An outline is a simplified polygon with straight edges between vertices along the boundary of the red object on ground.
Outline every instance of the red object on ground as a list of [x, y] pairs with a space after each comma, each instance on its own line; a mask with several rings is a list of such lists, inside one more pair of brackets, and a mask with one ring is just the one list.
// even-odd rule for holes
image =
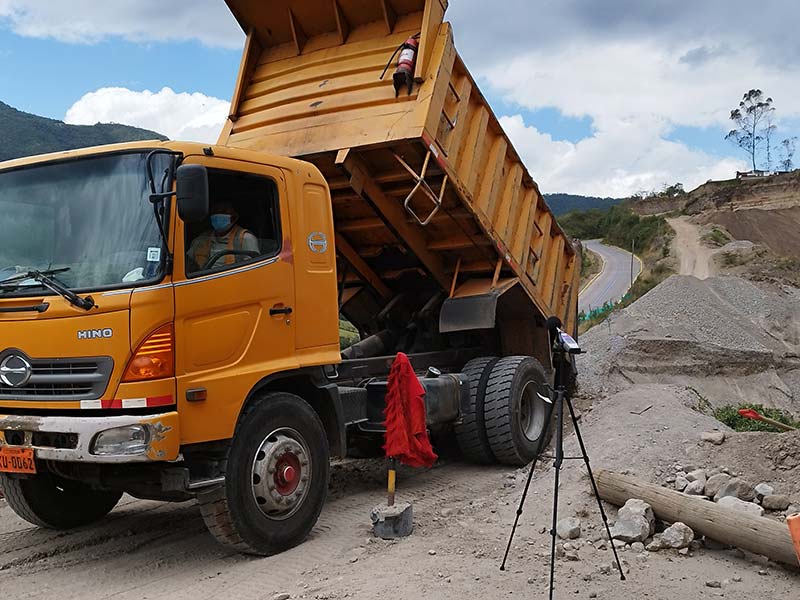
[[438, 458], [431, 446], [426, 427], [426, 410], [424, 400], [424, 389], [414, 372], [408, 357], [403, 353], [398, 353], [391, 368], [388, 380], [384, 414], [386, 418], [385, 423], [386, 429], [384, 450], [387, 456], [397, 458], [401, 463], [414, 467], [431, 467]]
[[764, 420], [761, 414], [756, 411], [752, 409], [741, 409], [737, 411], [743, 417], [755, 420]]

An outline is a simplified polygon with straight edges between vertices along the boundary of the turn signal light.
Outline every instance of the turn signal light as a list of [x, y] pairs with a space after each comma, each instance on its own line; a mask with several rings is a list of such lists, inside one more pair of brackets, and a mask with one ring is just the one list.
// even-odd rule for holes
[[174, 376], [174, 334], [172, 324], [167, 324], [152, 332], [140, 345], [129, 362], [122, 378], [122, 382], [132, 382], [170, 377]]

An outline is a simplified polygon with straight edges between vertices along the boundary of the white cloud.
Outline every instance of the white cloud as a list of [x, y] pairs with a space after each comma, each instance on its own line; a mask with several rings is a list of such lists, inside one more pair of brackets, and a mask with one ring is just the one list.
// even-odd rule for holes
[[708, 180], [729, 178], [736, 170], [746, 170], [746, 164], [736, 159], [714, 157], [681, 144], [664, 139], [665, 124], [658, 120], [627, 120], [614, 123], [606, 122], [607, 129], [599, 129], [592, 136], [575, 143], [554, 140], [526, 123], [521, 115], [500, 118], [501, 123], [544, 193], [566, 192], [601, 196], [624, 197], [643, 190], [650, 191], [680, 180], [688, 190]]
[[112, 122], [146, 128], [180, 141], [215, 142], [228, 115], [230, 105], [228, 101], [198, 93], [176, 93], [167, 86], [157, 92], [130, 90], [126, 88], [102, 88], [86, 94], [68, 109], [65, 118], [65, 123], [90, 125], [99, 122]]
[[613, 122], [631, 118], [657, 118], [675, 125], [728, 127], [730, 110], [749, 87], [760, 87], [775, 99], [780, 115], [787, 117], [800, 116], [800, 67], [782, 67], [760, 64], [748, 48], [740, 48], [724, 53], [708, 51], [702, 61], [688, 61], [684, 58], [699, 47], [695, 44], [665, 48], [649, 41], [614, 41], [596, 45], [577, 42], [555, 49], [522, 52], [482, 73], [489, 85], [512, 102], [529, 109], [555, 107], [568, 116], [590, 116], [600, 128], [606, 120]]
[[117, 37], [136, 42], [152, 42], [199, 40], [206, 45], [240, 49], [245, 38], [243, 33], [223, 2], [215, 0], [193, 0], [189, 2], [165, 2], [161, 0], [0, 0], [0, 20], [5, 19], [15, 33], [26, 37], [49, 38], [71, 43], [94, 43], [105, 39]]

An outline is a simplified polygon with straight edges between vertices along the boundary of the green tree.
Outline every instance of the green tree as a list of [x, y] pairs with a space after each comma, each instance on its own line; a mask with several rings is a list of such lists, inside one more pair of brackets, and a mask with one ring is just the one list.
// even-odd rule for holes
[[793, 158], [795, 153], [797, 137], [790, 137], [781, 141], [781, 157], [779, 163], [783, 171], [792, 171], [794, 167], [793, 162]]
[[737, 126], [726, 135], [726, 139], [730, 140], [735, 143], [747, 153], [750, 159], [753, 170], [757, 170], [757, 152], [766, 138], [772, 135], [772, 129], [767, 132], [767, 128], [772, 127], [772, 119], [775, 110], [771, 96], [765, 98], [761, 89], [752, 89], [745, 93], [737, 108], [733, 109], [730, 114], [730, 119]]

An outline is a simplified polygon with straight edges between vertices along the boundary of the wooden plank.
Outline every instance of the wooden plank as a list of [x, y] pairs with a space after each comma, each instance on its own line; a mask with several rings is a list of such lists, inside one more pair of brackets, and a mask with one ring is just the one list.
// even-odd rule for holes
[[440, 257], [432, 251], [427, 248], [428, 242], [421, 228], [411, 224], [406, 220], [407, 214], [402, 205], [388, 197], [377, 183], [369, 176], [369, 169], [353, 151], [343, 150], [337, 154], [336, 164], [342, 166], [350, 175], [352, 188], [359, 193], [373, 206], [388, 228], [397, 234], [396, 236], [420, 261], [427, 271], [441, 287], [442, 290], [448, 290], [451, 282]]
[[649, 504], [657, 518], [670, 523], [681, 522], [689, 526], [695, 533], [696, 537], [702, 535], [725, 544], [733, 545], [758, 555], [762, 555], [796, 569], [798, 568], [798, 558], [794, 551], [792, 540], [786, 524], [767, 518], [729, 509], [700, 497], [688, 495], [640, 480], [634, 477], [615, 473], [607, 470], [600, 470], [596, 475], [596, 482], [601, 498], [621, 507], [629, 499], [640, 499]]
[[534, 188], [527, 188], [522, 200], [522, 206], [519, 217], [515, 221], [516, 226], [513, 234], [511, 246], [512, 254], [517, 262], [524, 267], [527, 262], [527, 258], [530, 246], [530, 240], [532, 233], [537, 201], [537, 195]]
[[365, 282], [369, 285], [382, 297], [386, 300], [392, 299], [393, 294], [389, 288], [385, 285], [381, 279], [346, 239], [338, 231], [335, 235], [336, 249], [340, 256], [346, 260], [355, 270]]
[[522, 191], [522, 185], [523, 169], [520, 163], [514, 162], [508, 171], [505, 176], [505, 184], [500, 194], [500, 199], [492, 215], [493, 226], [495, 231], [500, 237], [504, 241], [509, 239], [507, 230], [512, 214], [514, 219], [518, 218], [519, 201]]
[[256, 37], [254, 28], [251, 28], [247, 35], [240, 63], [239, 69], [229, 112], [229, 119], [235, 121], [238, 116], [239, 107], [243, 99], [251, 77], [257, 63], [258, 57], [261, 52], [261, 47]]
[[474, 111], [470, 120], [468, 132], [462, 153], [454, 158], [457, 170], [459, 175], [458, 180], [462, 182], [468, 193], [475, 198], [475, 188], [480, 170], [476, 165], [481, 165], [483, 158], [483, 140], [488, 124], [489, 112], [483, 103], [477, 105], [477, 110]]
[[414, 77], [417, 82], [423, 82], [429, 69], [434, 46], [439, 32], [439, 28], [443, 21], [444, 15], [448, 5], [448, 0], [430, 0], [425, 3], [422, 23], [419, 50]]
[[389, 0], [380, 0], [382, 8], [384, 19], [386, 26], [387, 30], [387, 34], [392, 34], [397, 20], [397, 15], [393, 8], [389, 2]]
[[459, 250], [471, 248], [492, 246], [492, 241], [483, 235], [476, 235], [473, 239], [462, 234], [454, 237], [437, 240], [428, 244], [428, 249], [436, 251], [446, 251]]
[[340, 44], [344, 44], [346, 41], [350, 31], [350, 26], [342, 10], [338, 0], [332, 0], [334, 9], [334, 12]]
[[305, 33], [296, 19], [291, 8], [288, 9], [290, 26], [293, 40], [297, 55], [300, 55], [308, 39]]
[[470, 96], [472, 89], [472, 85], [469, 77], [464, 75], [456, 89], [459, 97], [458, 108], [455, 117], [455, 126], [449, 137], [447, 145], [448, 157], [453, 153], [458, 153], [468, 127], [468, 119], [470, 104]]
[[502, 178], [502, 172], [505, 165], [507, 144], [506, 140], [503, 135], [498, 135], [494, 140], [483, 170], [483, 177], [480, 183], [480, 189], [475, 198], [476, 209], [481, 210], [487, 218], [491, 219], [490, 207], [494, 205], [494, 197], [498, 194], [499, 186], [497, 182]]

